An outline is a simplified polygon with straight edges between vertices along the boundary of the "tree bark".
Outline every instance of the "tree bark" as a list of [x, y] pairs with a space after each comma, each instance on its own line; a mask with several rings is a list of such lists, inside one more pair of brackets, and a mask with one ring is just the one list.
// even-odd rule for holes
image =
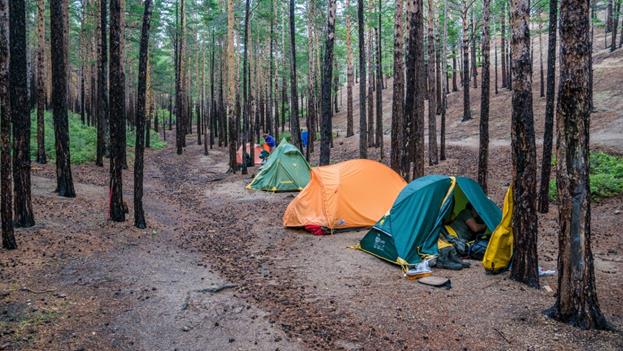
[[553, 128], [554, 114], [555, 92], [556, 56], [557, 28], [558, 20], [557, 21], [558, 5], [558, 0], [550, 0], [549, 17], [548, 49], [547, 70], [546, 104], [543, 143], [543, 151], [538, 202], [538, 210], [542, 213], [547, 213], [549, 206], [549, 184], [551, 173], [551, 165], [553, 138]]
[[458, 70], [457, 65], [457, 54], [456, 50], [453, 50], [452, 55], [452, 62], [453, 66], [452, 75], [452, 91], [454, 92], [458, 92], [457, 75]]
[[485, 193], [487, 193], [488, 156], [489, 138], [489, 110], [490, 88], [490, 40], [489, 27], [490, 5], [490, 0], [483, 0], [483, 20], [482, 43], [482, 82], [481, 87], [482, 91], [481, 96], [480, 127], [480, 141], [479, 152], [478, 175], [478, 181]]
[[353, 87], [354, 83], [353, 66], [353, 56], [351, 38], [351, 33], [352, 29], [350, 11], [350, 0], [345, 0], [346, 32], [347, 60], [347, 127], [346, 138], [354, 135], [353, 106]]
[[368, 147], [372, 147], [376, 145], [375, 140], [376, 135], [375, 134], [374, 123], [375, 125], [374, 106], [374, 99], [375, 75], [373, 63], [374, 61], [373, 57], [374, 47], [374, 36], [372, 32], [372, 27], [370, 27], [368, 31], [368, 46], [367, 51], [368, 59], [368, 81], [367, 92], [368, 120], [367, 124], [368, 130]]
[[544, 72], [543, 57], [542, 33], [542, 22], [540, 14], [539, 15], [539, 20], [538, 18], [539, 24], [538, 23], [539, 37], [539, 50], [540, 58], [539, 56], [540, 64], [540, 97], [544, 97], [545, 95], [544, 90], [545, 90], [544, 86], [545, 82]]
[[470, 51], [471, 57], [471, 70], [472, 74], [473, 86], [476, 90], [477, 86], [477, 74], [478, 76], [476, 57], [477, 59], [476, 50], [476, 36], [475, 27], [476, 27], [474, 15], [474, 10], [472, 5], [470, 25], [471, 38], [471, 47]]
[[360, 123], [359, 127], [360, 131], [359, 146], [359, 157], [366, 160], [367, 156], [368, 135], [367, 132], [366, 109], [366, 103], [365, 99], [366, 93], [366, 71], [365, 48], [365, 42], [364, 35], [365, 31], [364, 24], [364, 0], [357, 0], [358, 4], [358, 29], [359, 63], [359, 95]]
[[8, 27], [9, 23], [8, 8], [8, 0], [0, 0], [0, 148], [0, 209], [2, 236], [2, 247], [9, 250], [16, 249], [17, 246], [14, 234], [13, 210], [12, 173], [11, 146], [11, 117], [9, 95], [9, 48]]
[[591, 246], [591, 193], [589, 183], [589, 174], [590, 94], [589, 75], [591, 55], [589, 20], [589, 5], [588, 1], [570, 0], [562, 0], [560, 4], [560, 82], [558, 94], [559, 100], [557, 107], [557, 186], [559, 202], [559, 216], [558, 292], [554, 306], [547, 312], [556, 319], [584, 329], [609, 329], [610, 327], [600, 309], [596, 293], [594, 267]]
[[433, 165], [438, 164], [439, 160], [438, 157], [436, 117], [437, 105], [437, 94], [435, 80], [435, 68], [436, 64], [435, 59], [435, 48], [434, 44], [435, 40], [434, 33], [434, 9], [433, 0], [428, 0], [428, 79], [429, 85], [428, 98], [428, 153], [429, 165]]
[[403, 23], [403, 0], [396, 0], [394, 31], [394, 62], [392, 112], [391, 143], [390, 165], [392, 169], [399, 173], [401, 172], [401, 159], [402, 147], [404, 143], [403, 126], [404, 128], [404, 103], [405, 97], [404, 90], [403, 39], [404, 34], [402, 29]]
[[117, 222], [125, 221], [125, 211], [123, 199], [122, 173], [123, 163], [123, 140], [124, 136], [122, 130], [124, 119], [124, 105], [125, 101], [124, 90], [124, 78], [122, 70], [121, 37], [123, 28], [121, 26], [121, 0], [110, 0], [110, 101], [110, 129], [111, 147], [110, 170], [110, 219]]
[[531, 287], [539, 288], [537, 243], [538, 229], [538, 218], [536, 212], [536, 152], [532, 103], [532, 68], [530, 52], [529, 18], [530, 0], [512, 0], [511, 7], [512, 37], [511, 41], [512, 49], [512, 127], [511, 131], [513, 174], [513, 197], [514, 205], [512, 217], [514, 240], [514, 248], [511, 272], [511, 279], [524, 283]]
[[502, 86], [503, 88], [509, 86], [507, 71], [507, 66], [506, 59], [507, 61], [506, 51], [507, 53], [506, 44], [506, 25], [505, 14], [506, 12], [505, 7], [505, 3], [502, 6], [500, 23], [501, 21], [501, 64]]
[[382, 92], [383, 86], [382, 63], [382, 45], [381, 41], [382, 39], [381, 35], [382, 25], [382, 4], [381, 0], [378, 0], [378, 26], [376, 38], [377, 57], [376, 68], [376, 132], [375, 143], [377, 147], [380, 147], [380, 159], [384, 160], [383, 121]]
[[290, 6], [289, 8], [290, 12], [289, 16], [290, 38], [290, 58], [291, 100], [290, 126], [291, 136], [291, 142], [302, 151], [302, 144], [300, 140], [299, 112], [297, 86], [296, 55], [295, 28], [295, 5], [294, 0], [290, 0]]
[[[247, 163], [245, 158], [246, 152], [247, 154], [246, 147], [247, 141], [250, 140], [250, 153], [254, 148], [253, 138], [249, 126], [249, 116], [250, 110], [248, 80], [249, 69], [248, 60], [248, 44], [249, 22], [250, 0], [246, 0], [245, 3], [244, 37], [243, 66], [243, 122], [242, 145], [242, 152], [243, 158], [241, 172], [243, 174], [248, 174], [247, 167]], [[251, 158], [253, 161], [254, 157]]]
[[621, 0], [616, 0], [613, 17], [612, 26], [612, 32], [611, 43], [610, 52], [611, 52], [615, 51], [617, 47], [617, 42], [616, 44], [618, 26], [620, 9], [621, 9]]
[[63, 19], [63, 8], [67, 6], [66, 0], [50, 1], [51, 50], [52, 76], [53, 85], [52, 96], [53, 118], [54, 122], [56, 161], [56, 177], [57, 185], [55, 190], [60, 196], [67, 197], [75, 197], [75, 193], [71, 169], [71, 162], [69, 146], [68, 105], [67, 99], [68, 83], [67, 79], [68, 73], [68, 63], [64, 60], [68, 57], [65, 55], [67, 39], [63, 37], [67, 32], [64, 27], [67, 23]]
[[28, 97], [27, 74], [26, 13], [24, 0], [10, 0], [9, 5], [9, 46], [10, 50], [9, 59], [10, 108], [13, 124], [13, 166], [15, 227], [30, 227], [35, 224], [31, 201], [30, 126], [30, 121]]
[[447, 96], [449, 92], [448, 84], [447, 59], [447, 53], [448, 19], [448, 0], [444, 0], [444, 18], [441, 51], [441, 64], [442, 74], [445, 78], [442, 82], [442, 88], [440, 128], [440, 160], [446, 160], [446, 146], [445, 137], [446, 123], [447, 101]]
[[99, 24], [100, 34], [98, 50], [98, 97], [97, 101], [98, 111], [96, 159], [96, 165], [103, 166], [103, 158], [106, 151], [106, 131], [108, 127], [108, 65], [107, 12], [107, 0], [100, 0], [100, 22]]
[[333, 50], [335, 38], [335, 22], [336, 4], [335, 0], [328, 0], [327, 31], [327, 39], [325, 45], [325, 51], [323, 67], [322, 88], [321, 94], [322, 110], [321, 135], [320, 165], [328, 165], [330, 162], [331, 124], [331, 90], [333, 63]]
[[177, 25], [177, 4], [176, 7], [176, 76], [176, 101], [175, 105], [176, 111], [176, 153], [180, 156], [183, 152], [183, 147], [185, 144], [186, 127], [185, 122], [185, 111], [184, 106], [185, 102], [184, 85], [183, 77], [184, 47], [185, 12], [185, 0], [181, 0], [179, 10], [179, 29]]
[[36, 162], [43, 164], [47, 163], [47, 159], [45, 149], [45, 127], [44, 118], [46, 98], [45, 79], [45, 0], [37, 0], [37, 33], [38, 39], [37, 62], [37, 106], [37, 155]]
[[134, 170], [134, 226], [142, 229], [146, 228], [146, 224], [143, 206], [143, 181], [144, 159], [144, 144], [145, 132], [144, 128], [146, 104], [146, 81], [147, 75], [149, 39], [151, 8], [151, 0], [146, 0], [144, 6], [144, 13], [141, 33], [139, 57], [137, 102], [135, 123], [136, 123], [135, 157]]
[[470, 69], [469, 62], [469, 48], [468, 15], [468, 0], [464, 0], [463, 3], [462, 15], [463, 29], [462, 47], [463, 51], [463, 73], [462, 77], [463, 95], [463, 107], [464, 113], [461, 121], [466, 121], [471, 119], [470, 100], [469, 83], [470, 79], [469, 74]]

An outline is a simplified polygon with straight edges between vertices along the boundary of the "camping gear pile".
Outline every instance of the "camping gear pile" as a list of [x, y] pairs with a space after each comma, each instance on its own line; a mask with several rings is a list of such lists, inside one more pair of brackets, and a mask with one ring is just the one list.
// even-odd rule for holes
[[[433, 175], [421, 177], [407, 184], [402, 177], [385, 165], [375, 161], [358, 159], [327, 166], [311, 168], [301, 153], [299, 149], [283, 140], [270, 156], [260, 171], [247, 188], [274, 192], [287, 191], [301, 191], [288, 206], [283, 216], [283, 225], [287, 227], [302, 228], [315, 235], [322, 235], [353, 228], [371, 228], [355, 248], [391, 263], [401, 266], [406, 278], [419, 279], [432, 275], [431, 266], [454, 269], [469, 267], [469, 263], [462, 261], [459, 256], [481, 260], [486, 272], [497, 273], [508, 269], [512, 257], [513, 241], [511, 222], [512, 212], [512, 191], [510, 187], [505, 197], [503, 213], [486, 195], [478, 184], [470, 178]], [[486, 229], [478, 239], [471, 241], [461, 240], [449, 224], [467, 208], [475, 212]]]

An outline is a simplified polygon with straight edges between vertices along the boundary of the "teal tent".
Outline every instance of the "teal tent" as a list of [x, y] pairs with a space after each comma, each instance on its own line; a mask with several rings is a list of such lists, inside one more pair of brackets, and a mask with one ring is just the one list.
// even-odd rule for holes
[[309, 164], [301, 153], [298, 148], [283, 139], [270, 155], [267, 161], [262, 167], [251, 183], [247, 185], [248, 189], [262, 190], [275, 192], [290, 191], [300, 191], [309, 183], [311, 170]]
[[438, 242], [440, 231], [444, 223], [454, 218], [459, 212], [463, 210], [468, 202], [472, 205], [487, 227], [489, 231], [493, 231], [501, 221], [501, 212], [497, 205], [486, 196], [479, 185], [474, 181], [465, 177], [452, 177], [440, 175], [429, 175], [414, 180], [401, 191], [389, 212], [375, 224], [360, 242], [357, 248], [372, 255], [399, 265], [416, 264], [424, 257], [438, 254]]

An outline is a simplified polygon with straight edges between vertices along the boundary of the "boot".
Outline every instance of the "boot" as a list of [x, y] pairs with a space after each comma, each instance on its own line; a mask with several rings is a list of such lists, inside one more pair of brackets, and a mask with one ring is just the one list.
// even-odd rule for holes
[[468, 268], [472, 265], [469, 262], [465, 261], [464, 261], [459, 257], [457, 252], [455, 252], [457, 251], [453, 249], [448, 251], [448, 257], [449, 261], [459, 264], [461, 264], [463, 268]]
[[459, 263], [450, 260], [449, 255], [450, 252], [455, 250], [451, 247], [448, 247], [443, 249], [442, 248], [439, 252], [439, 256], [437, 258], [436, 267], [438, 268], [454, 270], [459, 270], [463, 269], [463, 265]]

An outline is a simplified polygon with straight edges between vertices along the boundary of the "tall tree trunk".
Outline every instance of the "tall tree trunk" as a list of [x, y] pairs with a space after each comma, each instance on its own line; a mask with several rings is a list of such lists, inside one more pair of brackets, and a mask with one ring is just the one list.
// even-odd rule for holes
[[476, 50], [476, 36], [475, 27], [476, 27], [474, 15], [474, 10], [472, 5], [470, 25], [471, 39], [471, 48], [470, 52], [471, 56], [471, 68], [473, 84], [473, 88], [477, 88], [477, 79], [478, 71], [477, 73]]
[[185, 0], [180, 0], [179, 15], [179, 29], [177, 25], [177, 5], [176, 8], [176, 86], [176, 151], [178, 155], [182, 154], [185, 143], [186, 128], [185, 119], [185, 99], [183, 74], [184, 70], [184, 49], [185, 15]]
[[333, 50], [335, 38], [335, 22], [336, 4], [335, 0], [328, 0], [327, 29], [327, 39], [325, 45], [325, 51], [323, 68], [322, 87], [321, 93], [322, 111], [321, 132], [320, 165], [328, 165], [330, 162], [331, 124], [331, 90], [333, 63]]
[[[229, 133], [229, 151], [230, 167], [231, 171], [235, 173], [237, 169], [236, 152], [237, 149], [236, 144], [237, 134], [236, 130], [235, 101], [236, 97], [235, 90], [235, 70], [234, 53], [235, 49], [234, 44], [234, 7], [233, 0], [228, 0], [227, 3], [227, 89], [227, 113]], [[246, 162], [243, 155], [242, 163]]]
[[547, 78], [546, 99], [545, 120], [543, 142], [543, 151], [538, 202], [538, 210], [542, 213], [547, 213], [549, 206], [549, 184], [551, 173], [551, 165], [553, 138], [553, 128], [555, 100], [555, 88], [556, 56], [557, 28], [558, 0], [550, 0], [549, 7], [548, 57], [547, 60]]
[[462, 49], [463, 51], [463, 74], [462, 78], [463, 94], [463, 107], [464, 113], [461, 121], [466, 121], [471, 119], [470, 100], [469, 83], [470, 79], [469, 52], [469, 47], [468, 14], [468, 0], [464, 0], [463, 3], [462, 15], [463, 27]]
[[616, 3], [613, 16], [612, 27], [612, 32], [611, 43], [610, 52], [611, 52], [615, 51], [617, 47], [617, 42], [616, 44], [618, 26], [620, 9], [621, 9], [621, 0], [616, 0]]
[[560, 9], [560, 69], [559, 102], [557, 106], [557, 186], [559, 201], [559, 222], [558, 293], [554, 305], [548, 313], [556, 319], [584, 329], [609, 329], [610, 327], [600, 309], [597, 297], [591, 241], [591, 193], [589, 183], [589, 172], [590, 96], [589, 73], [591, 62], [589, 19], [589, 2], [576, 0], [561, 0]]
[[[316, 34], [314, 29], [315, 13], [315, 1], [307, 1], [308, 33], [308, 83], [307, 116], [307, 126], [309, 138], [307, 145], [307, 147], [313, 151], [313, 144], [315, 131], [316, 117], [317, 113], [316, 108], [317, 101], [316, 94], [316, 64], [315, 66], [316, 59], [316, 51], [315, 41]], [[301, 106], [305, 106], [302, 103]]]
[[108, 52], [107, 25], [107, 0], [100, 0], [100, 22], [99, 24], [100, 34], [98, 50], [98, 97], [97, 101], [98, 111], [97, 137], [96, 158], [96, 165], [103, 166], [103, 157], [107, 150], [106, 143], [106, 131], [108, 128]]
[[[405, 111], [404, 115], [405, 123], [404, 149], [407, 151], [403, 158], [402, 164], [403, 176], [407, 179], [416, 178], [423, 175], [424, 159], [423, 134], [424, 122], [423, 124], [424, 114], [425, 76], [423, 54], [423, 5], [422, 0], [408, 0], [409, 40], [409, 44], [406, 63], [406, 88]], [[413, 162], [413, 171], [411, 172], [410, 162]]]
[[359, 156], [362, 160], [367, 158], [367, 151], [368, 139], [366, 115], [366, 103], [365, 99], [366, 93], [366, 71], [365, 48], [365, 41], [364, 36], [365, 30], [364, 25], [364, 0], [357, 0], [358, 4], [358, 35], [359, 57], [359, 95], [360, 123], [359, 127], [360, 131], [359, 148]]
[[354, 135], [353, 106], [353, 87], [354, 83], [353, 66], [353, 56], [351, 38], [351, 31], [352, 29], [350, 11], [350, 0], [345, 0], [346, 31], [347, 60], [347, 127], [346, 138]]
[[424, 154], [425, 150], [424, 143], [424, 125], [425, 127], [424, 118], [424, 101], [426, 90], [426, 75], [424, 57], [424, 25], [423, 0], [417, 0], [417, 8], [414, 9], [416, 28], [414, 45], [416, 46], [415, 62], [416, 68], [416, 87], [414, 113], [413, 125], [414, 127], [411, 136], [414, 150], [412, 179], [424, 176]]
[[529, 18], [530, 0], [514, 0], [512, 4], [511, 18], [512, 30], [512, 81], [513, 94], [512, 99], [512, 127], [511, 132], [513, 172], [513, 198], [514, 204], [512, 218], [514, 238], [514, 248], [511, 272], [511, 279], [524, 283], [535, 288], [539, 287], [537, 244], [538, 230], [536, 208], [536, 152], [534, 128], [532, 96], [532, 68], [530, 52]]
[[11, 117], [9, 95], [9, 46], [8, 29], [9, 21], [7, 0], [0, 0], [0, 148], [0, 209], [2, 236], [2, 247], [9, 250], [16, 249], [17, 246], [14, 234], [13, 210], [12, 173], [11, 146]]
[[146, 224], [143, 206], [143, 175], [144, 163], [143, 159], [144, 151], [144, 139], [145, 132], [144, 128], [146, 104], [146, 87], [148, 59], [149, 38], [151, 9], [151, 0], [145, 0], [142, 29], [141, 33], [139, 57], [137, 101], [135, 122], [136, 126], [135, 159], [134, 166], [134, 224], [137, 228], [146, 229]]
[[539, 35], [539, 51], [540, 59], [539, 57], [540, 63], [540, 97], [544, 97], [545, 95], [544, 90], [545, 79], [544, 74], [543, 55], [542, 34], [542, 20], [540, 14], [539, 16], [539, 21], [538, 25]]
[[67, 197], [75, 197], [75, 193], [70, 163], [69, 134], [67, 102], [68, 83], [67, 79], [68, 73], [68, 62], [64, 61], [67, 58], [65, 45], [67, 42], [64, 36], [67, 32], [64, 27], [67, 23], [63, 19], [63, 8], [67, 6], [66, 0], [50, 1], [51, 50], [52, 76], [53, 85], [52, 98], [55, 140], [56, 162], [56, 175], [57, 185], [55, 190], [60, 196]]
[[13, 124], [13, 166], [15, 227], [30, 227], [35, 224], [31, 201], [30, 126], [30, 118], [29, 111], [27, 77], [26, 13], [24, 0], [10, 0], [9, 5], [9, 45], [10, 49], [9, 60], [10, 108]]
[[[245, 3], [244, 37], [243, 65], [243, 122], [242, 145], [242, 156], [243, 154], [241, 173], [244, 174], [248, 174], [247, 168], [246, 155], [247, 154], [246, 147], [247, 142], [250, 141], [250, 153], [252, 153], [254, 149], [254, 144], [252, 134], [249, 127], [249, 113], [250, 108], [248, 88], [248, 42], [249, 22], [250, 0], [246, 0]], [[250, 160], [254, 160], [253, 156]]]
[[391, 141], [391, 145], [390, 164], [392, 169], [399, 173], [401, 172], [401, 154], [404, 143], [403, 129], [404, 125], [404, 101], [405, 97], [404, 90], [403, 39], [404, 35], [403, 30], [403, 0], [396, 0], [394, 31], [394, 62], [392, 112]]
[[457, 53], [455, 48], [452, 53], [452, 62], [453, 66], [452, 75], [452, 89], [453, 93], [458, 91], [457, 78], [458, 67], [457, 66]]
[[36, 162], [43, 164], [47, 163], [47, 159], [45, 149], [45, 126], [44, 119], [46, 91], [45, 86], [45, 0], [37, 0], [37, 14], [38, 18], [37, 23], [38, 47], [37, 54], [37, 109], [37, 155]]
[[506, 44], [506, 27], [505, 16], [506, 12], [505, 8], [505, 4], [503, 2], [502, 6], [500, 22], [501, 28], [501, 66], [502, 86], [503, 88], [509, 86], [507, 71], [507, 66], [506, 59], [507, 61], [506, 51], [507, 53]]
[[493, 21], [493, 28], [494, 26], [493, 33], [494, 57], [494, 81], [495, 93], [497, 96], [498, 92], [498, 55], [496, 35], [496, 29], [495, 24], [496, 26], [495, 18]]
[[437, 94], [435, 80], [435, 68], [436, 64], [435, 59], [435, 48], [434, 44], [435, 40], [434, 31], [434, 7], [433, 0], [428, 0], [428, 80], [429, 84], [428, 97], [428, 153], [429, 165], [433, 165], [438, 164], [439, 160], [438, 158], [436, 118], [437, 104]]
[[295, 5], [294, 0], [290, 0], [289, 16], [290, 38], [290, 57], [291, 99], [290, 127], [291, 135], [291, 142], [302, 151], [302, 144], [300, 140], [299, 112], [297, 88], [296, 53], [295, 30]]
[[377, 50], [376, 79], [376, 132], [375, 143], [377, 147], [380, 147], [380, 159], [384, 160], [383, 121], [382, 92], [383, 86], [382, 61], [382, 38], [381, 34], [382, 26], [382, 4], [381, 0], [378, 0], [378, 32], [376, 36], [377, 40], [376, 46]]
[[440, 121], [440, 160], [446, 160], [446, 148], [445, 137], [446, 123], [447, 101], [447, 95], [449, 92], [448, 84], [447, 59], [447, 43], [448, 29], [447, 31], [448, 23], [448, 0], [444, 0], [444, 18], [441, 51], [441, 63], [442, 75], [446, 78], [442, 82], [441, 116]]
[[368, 113], [368, 121], [367, 125], [368, 129], [368, 147], [372, 147], [376, 145], [375, 140], [375, 131], [374, 126], [375, 122], [374, 109], [374, 97], [375, 75], [373, 54], [374, 52], [374, 36], [372, 32], [372, 27], [370, 27], [368, 31], [368, 39], [369, 39], [367, 52], [368, 58], [368, 89], [367, 93]]
[[125, 211], [123, 199], [122, 173], [123, 163], [123, 143], [122, 124], [125, 123], [124, 118], [124, 105], [125, 101], [124, 90], [124, 78], [122, 70], [121, 37], [123, 29], [121, 26], [121, 0], [110, 0], [110, 95], [110, 129], [111, 147], [110, 170], [110, 219], [117, 222], [125, 221]]
[[609, 33], [612, 31], [613, 23], [614, 0], [608, 0], [607, 7], [606, 20], [606, 24], [605, 33]]
[[478, 175], [478, 181], [486, 194], [487, 192], [488, 155], [489, 139], [489, 110], [490, 88], [490, 46], [489, 27], [490, 5], [490, 0], [483, 0], [483, 20], [482, 43], [482, 84], [480, 120], [480, 141], [479, 152]]

